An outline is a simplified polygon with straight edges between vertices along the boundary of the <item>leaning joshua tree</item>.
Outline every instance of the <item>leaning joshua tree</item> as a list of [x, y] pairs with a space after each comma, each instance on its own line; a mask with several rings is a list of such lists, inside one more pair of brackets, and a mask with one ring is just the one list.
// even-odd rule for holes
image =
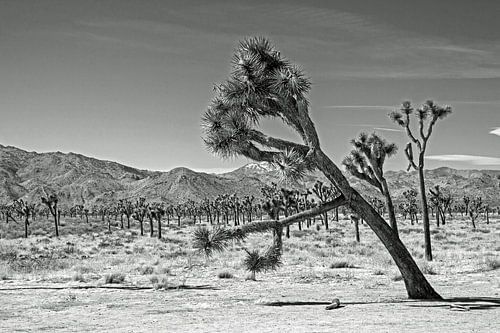
[[[310, 82], [299, 68], [283, 57], [266, 38], [251, 38], [241, 42], [235, 52], [232, 63], [232, 73], [226, 82], [215, 87], [216, 95], [203, 117], [204, 142], [209, 150], [223, 158], [228, 158], [240, 155], [256, 161], [265, 161], [277, 164], [284, 175], [298, 180], [310, 170], [319, 170], [338, 188], [340, 195], [331, 201], [324, 203], [313, 209], [295, 214], [284, 219], [250, 223], [228, 231], [225, 240], [242, 239], [249, 233], [266, 231], [284, 227], [336, 208], [345, 204], [364, 219], [385, 246], [398, 267], [404, 280], [407, 291], [410, 298], [439, 299], [439, 295], [428, 282], [406, 248], [383, 218], [374, 209], [349, 183], [337, 165], [323, 152], [315, 126], [309, 114], [309, 103], [307, 95], [310, 88]], [[260, 121], [264, 119], [276, 119], [288, 126], [298, 134], [302, 142], [298, 143], [271, 136], [259, 130]]]
[[387, 141], [374, 133], [369, 136], [365, 133], [360, 133], [357, 139], [350, 140], [354, 149], [342, 162], [348, 172], [358, 178], [367, 182], [378, 189], [384, 196], [391, 226], [395, 234], [398, 235], [398, 231], [393, 202], [391, 196], [387, 182], [384, 176], [383, 165], [387, 157], [390, 157], [397, 152], [397, 146], [393, 143], [387, 143]]
[[[424, 158], [427, 147], [428, 141], [432, 133], [434, 127], [438, 120], [441, 120], [448, 116], [452, 111], [450, 106], [440, 107], [432, 101], [428, 99], [421, 107], [416, 110], [416, 116], [418, 120], [418, 127], [419, 139], [414, 135], [410, 127], [410, 115], [415, 111], [408, 101], [402, 103], [402, 107], [399, 111], [395, 111], [389, 114], [390, 118], [399, 125], [405, 129], [407, 136], [412, 140], [406, 144], [405, 153], [409, 163], [407, 170], [408, 171], [412, 168], [418, 171], [419, 179], [419, 185], [422, 209], [422, 216], [424, 231], [425, 255], [426, 260], [432, 261], [432, 253], [430, 233], [430, 227], [429, 216], [424, 177]], [[418, 150], [418, 158], [415, 163], [413, 152], [413, 144], [415, 144]]]

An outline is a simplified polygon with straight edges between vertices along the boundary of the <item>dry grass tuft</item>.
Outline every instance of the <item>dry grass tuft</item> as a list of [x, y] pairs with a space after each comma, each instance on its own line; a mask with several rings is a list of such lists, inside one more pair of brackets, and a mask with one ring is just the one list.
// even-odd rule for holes
[[495, 270], [500, 268], [500, 260], [499, 258], [495, 258], [487, 257], [485, 260], [485, 264], [486, 270]]
[[234, 277], [233, 274], [227, 271], [222, 271], [217, 274], [217, 275], [219, 279], [230, 279]]
[[333, 262], [329, 265], [330, 270], [331, 269], [348, 268], [357, 268], [354, 264], [348, 261], [344, 260], [338, 260]]
[[125, 274], [116, 272], [114, 273], [106, 274], [104, 278], [106, 284], [120, 284], [124, 282], [125, 280]]

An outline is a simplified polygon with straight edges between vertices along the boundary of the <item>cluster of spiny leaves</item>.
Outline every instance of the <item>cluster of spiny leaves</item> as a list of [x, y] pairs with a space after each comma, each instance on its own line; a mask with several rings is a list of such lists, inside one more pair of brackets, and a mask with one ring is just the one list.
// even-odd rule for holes
[[357, 139], [350, 140], [354, 148], [346, 158], [342, 162], [348, 172], [360, 179], [366, 181], [383, 192], [382, 180], [383, 174], [383, 166], [386, 158], [393, 156], [397, 151], [397, 146], [393, 143], [389, 143], [384, 139], [375, 133], [369, 135], [363, 132], [359, 134]]
[[[257, 129], [260, 120], [267, 118], [279, 118], [293, 129], [306, 140], [305, 131], [299, 120], [299, 109], [306, 112], [308, 103], [306, 96], [310, 89], [310, 81], [304, 75], [301, 69], [291, 63], [281, 55], [266, 38], [251, 38], [241, 42], [237, 48], [231, 63], [232, 69], [230, 76], [225, 82], [215, 86], [215, 96], [212, 101], [202, 119], [205, 143], [210, 152], [225, 158], [241, 155], [257, 161], [267, 161], [276, 165], [285, 179], [300, 179], [306, 172], [314, 167], [304, 157], [304, 152], [291, 147], [281, 140], [270, 138]], [[265, 150], [261, 147], [274, 149]]]

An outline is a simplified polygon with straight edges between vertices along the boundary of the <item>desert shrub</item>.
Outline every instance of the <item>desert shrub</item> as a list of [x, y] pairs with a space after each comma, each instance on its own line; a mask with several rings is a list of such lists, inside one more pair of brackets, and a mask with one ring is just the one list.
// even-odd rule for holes
[[84, 278], [83, 274], [82, 274], [79, 272], [75, 272], [75, 273], [72, 278], [73, 281], [81, 282], [85, 282], [85, 278]]
[[164, 276], [160, 279], [159, 280], [157, 276], [155, 281], [155, 279], [152, 280], [156, 282], [152, 282], [153, 284], [153, 288], [156, 290], [165, 289], [169, 289], [170, 285], [171, 286], [166, 276]]
[[485, 265], [487, 270], [495, 270], [500, 268], [500, 260], [499, 258], [495, 258], [487, 257], [485, 260]]
[[116, 273], [116, 272], [114, 273], [106, 274], [104, 278], [106, 284], [120, 284], [124, 282], [125, 278], [125, 274], [121, 273]]
[[433, 238], [435, 239], [433, 240], [442, 240], [447, 238], [445, 234], [441, 233], [437, 233], [439, 234], [435, 234]]
[[325, 242], [329, 247], [338, 247], [342, 245], [340, 240], [336, 238], [334, 238], [328, 237]]
[[438, 273], [435, 270], [429, 263], [425, 262], [424, 263], [420, 265], [420, 267], [423, 273], [430, 275], [435, 275]]
[[398, 272], [397, 272], [393, 274], [391, 278], [391, 280], [396, 282], [400, 281], [404, 280], [403, 279], [402, 275]]
[[492, 231], [488, 229], [481, 229], [478, 228], [470, 230], [473, 232], [480, 233], [489, 233]]
[[171, 273], [171, 271], [170, 267], [164, 266], [160, 266], [156, 268], [156, 272], [159, 274], [167, 274], [167, 275]]
[[10, 280], [11, 278], [11, 273], [7, 267], [1, 266], [0, 267], [0, 281]]
[[138, 267], [137, 270], [141, 275], [150, 275], [154, 273], [154, 267], [147, 265], [142, 265]]
[[356, 268], [356, 266], [352, 263], [345, 260], [339, 260], [332, 262], [329, 266], [329, 268], [333, 269], [344, 268]]
[[373, 273], [373, 275], [384, 275], [387, 273], [384, 270], [379, 268], [380, 269], [375, 269]]
[[222, 271], [217, 274], [218, 278], [223, 279], [230, 279], [234, 277], [233, 274], [227, 271]]

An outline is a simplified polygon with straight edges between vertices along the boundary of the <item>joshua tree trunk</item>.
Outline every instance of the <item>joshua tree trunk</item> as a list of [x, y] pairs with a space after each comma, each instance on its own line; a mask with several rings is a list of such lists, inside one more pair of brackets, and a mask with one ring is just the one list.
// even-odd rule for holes
[[158, 235], [158, 239], [161, 239], [162, 237], [161, 219], [161, 216], [158, 215], [157, 219]]
[[53, 215], [54, 219], [55, 227], [55, 231], [56, 237], [59, 237], [59, 226], [57, 214], [55, 211]]
[[143, 219], [141, 219], [139, 220], [140, 224], [140, 233], [142, 237], [144, 235], [143, 224]]
[[319, 170], [321, 170], [328, 179], [333, 182], [346, 198], [349, 207], [363, 219], [364, 219], [384, 245], [398, 267], [403, 278], [409, 298], [416, 299], [441, 299], [441, 296], [434, 290], [420, 270], [409, 252], [390, 227], [374, 209], [355, 189], [351, 187], [341, 171], [321, 150], [317, 149], [314, 155], [314, 161]]
[[153, 219], [152, 217], [149, 218], [150, 222], [150, 237], [153, 237], [154, 236], [154, 232]]
[[359, 243], [360, 243], [359, 225], [359, 218], [355, 216], [352, 216], [351, 219], [354, 220], [355, 236], [356, 242]]
[[273, 235], [273, 247], [278, 251], [281, 253], [282, 251], [282, 240], [283, 228], [278, 227], [274, 230]]
[[[425, 257], [428, 262], [433, 260], [431, 243], [430, 232], [430, 227], [428, 207], [425, 190], [424, 174], [424, 170], [423, 165], [420, 165], [418, 169], [419, 179], [419, 186], [422, 205], [422, 216], [424, 231], [424, 239], [425, 253]], [[423, 157], [420, 158], [423, 160]]]
[[387, 182], [384, 177], [382, 181], [383, 190], [387, 208], [390, 222], [391, 228], [395, 234], [399, 237], [397, 223], [395, 215], [395, 211], [391, 196], [389, 190], [387, 183]]
[[437, 205], [436, 208], [436, 212], [437, 210], [436, 217], [436, 226], [439, 227], [440, 225], [440, 209]]
[[25, 235], [24, 234], [25, 238], [28, 238], [28, 227], [29, 223], [28, 218], [29, 220], [29, 215], [27, 215], [26, 214], [25, 219], [24, 227]]

